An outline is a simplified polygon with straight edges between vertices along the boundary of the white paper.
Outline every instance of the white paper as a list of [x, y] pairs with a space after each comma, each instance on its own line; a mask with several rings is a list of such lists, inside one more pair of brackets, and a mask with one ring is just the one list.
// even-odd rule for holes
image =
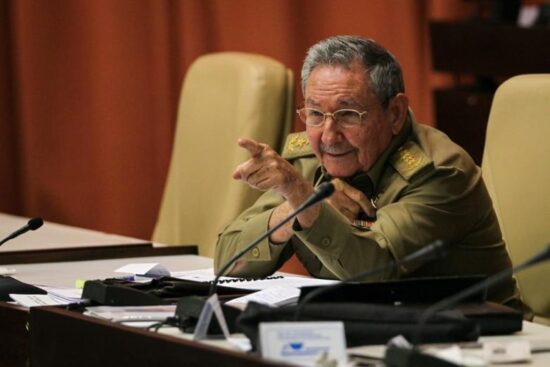
[[125, 323], [134, 322], [142, 322], [163, 321], [169, 317], [174, 316], [176, 307], [176, 305], [155, 305], [151, 306], [97, 306], [87, 307], [85, 314], [95, 317], [108, 319], [114, 322], [121, 322]]
[[67, 301], [67, 302], [72, 303], [80, 302], [82, 294], [82, 289], [74, 288], [63, 288], [46, 286], [40, 285], [36, 285], [37, 287], [46, 291], [51, 297]]
[[10, 298], [11, 298], [20, 305], [26, 307], [44, 306], [63, 305], [69, 304], [71, 302], [64, 302], [53, 298], [48, 295], [38, 294], [9, 294]]
[[16, 269], [12, 268], [10, 268], [0, 267], [0, 276], [8, 276], [16, 274]]
[[252, 350], [252, 346], [250, 341], [251, 340], [246, 337], [236, 337], [232, 336], [228, 338], [227, 339], [227, 340], [230, 344], [234, 346], [239, 350], [244, 352], [248, 352]]
[[280, 306], [293, 304], [297, 303], [300, 293], [300, 289], [293, 287], [287, 287], [275, 286], [231, 300], [225, 303], [225, 304], [244, 310], [247, 304], [251, 301], [272, 306]]
[[156, 278], [158, 278], [166, 276], [170, 276], [170, 272], [161, 264], [157, 263], [134, 263], [132, 264], [128, 264], [119, 268], [115, 270], [115, 273], [127, 273], [137, 275], [141, 275]]
[[[306, 277], [282, 275], [276, 275], [262, 279], [251, 279], [232, 277], [221, 277], [218, 286], [229, 287], [238, 289], [255, 290], [261, 290], [277, 286], [282, 287], [288, 287], [299, 288], [307, 286], [322, 286], [337, 283], [340, 281]], [[205, 269], [191, 271], [172, 272], [171, 277], [199, 282], [212, 282], [215, 278], [213, 268]]]

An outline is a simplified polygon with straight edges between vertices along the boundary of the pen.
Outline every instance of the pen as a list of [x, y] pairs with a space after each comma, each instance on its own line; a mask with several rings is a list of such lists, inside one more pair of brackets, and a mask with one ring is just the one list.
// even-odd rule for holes
[[129, 281], [133, 281], [135, 280], [135, 276], [133, 275], [123, 275], [121, 276], [115, 276], [114, 279], [121, 280]]

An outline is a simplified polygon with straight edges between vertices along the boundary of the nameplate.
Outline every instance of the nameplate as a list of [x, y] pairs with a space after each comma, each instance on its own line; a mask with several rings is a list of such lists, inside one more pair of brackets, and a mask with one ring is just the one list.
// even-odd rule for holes
[[262, 357], [269, 359], [284, 361], [303, 366], [335, 366], [342, 367], [346, 366], [347, 360], [344, 326], [342, 322], [268, 322], [260, 324], [260, 346]]

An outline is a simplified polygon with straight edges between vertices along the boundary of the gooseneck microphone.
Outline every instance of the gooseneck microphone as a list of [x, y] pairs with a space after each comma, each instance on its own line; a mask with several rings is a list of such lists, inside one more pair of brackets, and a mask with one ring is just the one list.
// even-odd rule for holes
[[418, 345], [421, 341], [421, 334], [426, 323], [433, 315], [439, 311], [446, 309], [471, 296], [479, 292], [504, 280], [513, 274], [521, 271], [527, 268], [550, 259], [550, 244], [547, 244], [545, 248], [540, 252], [524, 262], [514, 267], [506, 269], [489, 277], [482, 281], [456, 294], [446, 298], [428, 307], [424, 312], [419, 319], [418, 326], [412, 340], [413, 345]]
[[29, 220], [27, 224], [26, 224], [22, 227], [9, 235], [2, 240], [0, 242], [0, 246], [2, 245], [6, 242], [15, 238], [31, 230], [33, 231], [39, 228], [43, 225], [43, 219], [38, 217], [37, 218], [33, 218]]
[[221, 269], [211, 284], [209, 294], [214, 295], [220, 277], [224, 275], [233, 264], [255, 246], [291, 220], [306, 209], [332, 195], [335, 189], [333, 184], [329, 182], [320, 184], [314, 193], [307, 199], [293, 212], [258, 238], [244, 248], [230, 259]]
[[294, 316], [294, 321], [298, 320], [303, 306], [315, 298], [325, 293], [339, 289], [353, 282], [359, 282], [369, 277], [385, 271], [394, 269], [401, 265], [419, 261], [423, 264], [438, 259], [444, 258], [447, 254], [447, 246], [442, 240], [437, 240], [406, 256], [399, 261], [393, 260], [378, 266], [373, 269], [362, 273], [338, 283], [324, 287], [320, 287], [306, 294], [298, 304]]

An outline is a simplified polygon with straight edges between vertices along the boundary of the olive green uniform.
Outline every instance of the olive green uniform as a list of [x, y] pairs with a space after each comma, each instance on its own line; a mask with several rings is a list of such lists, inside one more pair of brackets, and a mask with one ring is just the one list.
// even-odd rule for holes
[[[444, 259], [425, 264], [413, 263], [379, 275], [373, 279], [392, 279], [405, 277], [480, 274], [492, 274], [511, 266], [492, 204], [481, 176], [481, 172], [467, 153], [438, 130], [415, 122], [411, 113], [403, 128], [367, 173], [368, 180], [359, 180], [359, 185], [349, 182], [356, 188], [369, 193], [377, 209], [376, 219], [366, 225], [351, 224], [347, 219], [327, 202], [321, 203], [320, 215], [311, 228], [304, 230], [295, 225], [295, 235], [285, 244], [272, 244], [266, 239], [244, 256], [247, 263], [240, 271], [241, 276], [261, 277], [274, 273], [294, 252], [312, 276], [316, 277], [346, 279], [394, 259], [398, 260], [439, 238], [450, 244], [449, 253]], [[267, 191], [220, 234], [216, 250], [215, 267], [218, 271], [234, 254], [266, 231], [273, 208], [285, 201], [282, 197]], [[289, 135], [283, 154], [303, 176], [315, 183], [329, 179], [311, 150], [305, 132]], [[507, 303], [515, 303], [518, 294], [512, 277], [489, 291], [489, 299]]]

